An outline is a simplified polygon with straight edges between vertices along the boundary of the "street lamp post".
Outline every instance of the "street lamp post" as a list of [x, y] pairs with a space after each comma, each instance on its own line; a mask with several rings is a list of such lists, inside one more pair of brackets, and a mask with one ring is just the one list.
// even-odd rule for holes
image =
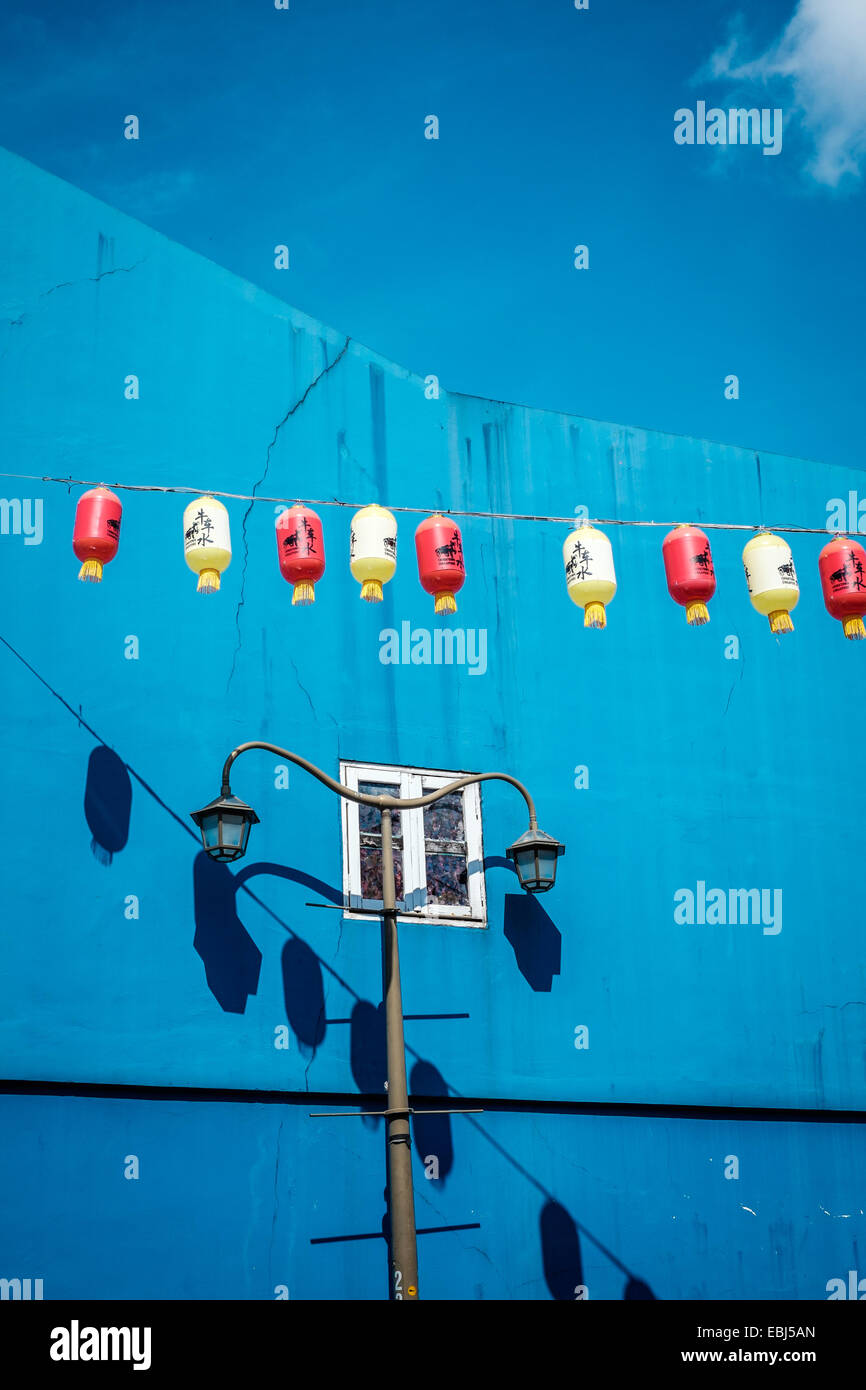
[[464, 776], [431, 793], [408, 799], [358, 792], [340, 783], [306, 759], [269, 742], [255, 741], [241, 744], [230, 753], [223, 767], [220, 797], [192, 815], [201, 832], [204, 849], [214, 859], [229, 863], [245, 854], [251, 826], [260, 820], [252, 808], [231, 793], [230, 770], [240, 754], [253, 748], [268, 751], [300, 767], [343, 798], [379, 809], [381, 818], [383, 987], [386, 1033], [388, 1106], [386, 1110], [388, 1174], [391, 1227], [391, 1297], [401, 1301], [418, 1300], [417, 1248], [411, 1161], [410, 1112], [408, 1097], [397, 924], [392, 812], [425, 807], [471, 784], [500, 779], [516, 787], [524, 797], [529, 815], [529, 830], [505, 851], [514, 864], [522, 887], [532, 895], [549, 890], [555, 882], [557, 860], [566, 847], [538, 828], [534, 802], [523, 784], [507, 774], [487, 773]]
[[418, 1299], [417, 1247], [411, 1162], [411, 1145], [397, 922], [391, 807], [383, 807], [381, 813], [383, 912], [382, 925], [383, 977], [388, 1085], [388, 1106], [386, 1110], [388, 1169], [391, 1223], [391, 1294], [396, 1299]]

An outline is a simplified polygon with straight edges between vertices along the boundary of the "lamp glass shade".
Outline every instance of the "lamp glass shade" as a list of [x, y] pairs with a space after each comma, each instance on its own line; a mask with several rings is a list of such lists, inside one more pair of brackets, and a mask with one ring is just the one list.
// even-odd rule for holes
[[199, 811], [191, 813], [191, 817], [199, 827], [204, 848], [210, 857], [221, 862], [230, 862], [243, 856], [246, 850], [251, 826], [260, 820], [252, 808], [230, 794], [221, 797]]
[[546, 849], [541, 849], [536, 852], [536, 874], [540, 881], [549, 882], [552, 887], [555, 880], [556, 870], [556, 852]]
[[219, 842], [219, 817], [214, 813], [202, 818], [200, 825], [204, 846], [207, 849], [218, 846]]
[[542, 831], [528, 831], [505, 852], [514, 862], [522, 889], [530, 893], [535, 894], [547, 891], [555, 885], [557, 858], [565, 852], [565, 846]]
[[249, 826], [243, 816], [225, 812], [221, 818], [222, 824], [222, 842], [224, 846], [245, 849], [245, 844], [249, 831]]

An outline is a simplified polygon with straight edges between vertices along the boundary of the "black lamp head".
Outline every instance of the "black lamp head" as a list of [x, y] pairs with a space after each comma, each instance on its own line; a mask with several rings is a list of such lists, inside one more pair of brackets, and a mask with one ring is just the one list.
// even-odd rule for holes
[[246, 850], [251, 826], [259, 822], [259, 818], [252, 808], [229, 792], [216, 799], [200, 810], [191, 813], [191, 817], [200, 829], [204, 849], [212, 859], [222, 862], [230, 862], [243, 856]]
[[537, 894], [547, 891], [555, 885], [557, 858], [565, 853], [565, 845], [543, 831], [530, 829], [506, 850], [506, 856], [514, 861], [521, 887], [530, 894]]

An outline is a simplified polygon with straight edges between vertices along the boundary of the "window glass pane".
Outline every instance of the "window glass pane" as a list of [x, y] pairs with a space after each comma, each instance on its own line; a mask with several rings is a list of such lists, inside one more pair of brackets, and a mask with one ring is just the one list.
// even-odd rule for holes
[[[380, 835], [380, 813], [377, 808], [360, 804], [358, 805], [360, 834], [369, 834]], [[359, 782], [358, 790], [363, 793], [374, 795], [389, 795], [399, 799], [400, 795], [400, 784], [383, 784], [368, 782]], [[401, 822], [401, 815], [399, 811], [392, 811], [392, 836], [395, 842], [400, 842], [402, 837]]]
[[[382, 852], [380, 847], [362, 844], [360, 851], [361, 879], [361, 895], [364, 900], [382, 901]], [[394, 858], [395, 864], [395, 894], [398, 905], [402, 905], [403, 887], [402, 852], [395, 846]]]
[[427, 899], [429, 903], [453, 906], [469, 904], [467, 864], [465, 855], [426, 853]]
[[[424, 825], [426, 860], [427, 903], [447, 906], [469, 906], [467, 858], [463, 805], [463, 791], [456, 791], [424, 808]], [[433, 788], [425, 787], [425, 793]]]
[[[465, 836], [463, 812], [463, 791], [457, 791], [424, 808], [425, 839], [429, 839], [462, 842], [465, 846]], [[433, 789], [425, 786], [425, 794]]]

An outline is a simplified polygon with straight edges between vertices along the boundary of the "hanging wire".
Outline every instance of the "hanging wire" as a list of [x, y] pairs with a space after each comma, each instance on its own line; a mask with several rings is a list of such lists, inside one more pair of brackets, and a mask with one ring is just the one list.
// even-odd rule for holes
[[[2, 478], [61, 484], [68, 488], [106, 486], [119, 491], [207, 496], [251, 503], [269, 503], [289, 506], [298, 501], [310, 506], [359, 509], [369, 503], [334, 498], [322, 499], [307, 497], [291, 498], [244, 494], [178, 485], [156, 485], [120, 483], [47, 476], [0, 472]], [[574, 517], [531, 513], [511, 513], [451, 508], [433, 508], [434, 512], [447, 516], [493, 520], [537, 522], [575, 526], [582, 520]], [[772, 531], [794, 534], [828, 535], [827, 527], [815, 527], [702, 521], [697, 524], [704, 529], [757, 532]], [[654, 528], [659, 527], [670, 528], [682, 524], [682, 518], [672, 521], [664, 521], [596, 517], [585, 519], [587, 523], [609, 526]], [[393, 512], [428, 515], [432, 508], [390, 504], [386, 506]], [[833, 534], [850, 534], [845, 530]]]

